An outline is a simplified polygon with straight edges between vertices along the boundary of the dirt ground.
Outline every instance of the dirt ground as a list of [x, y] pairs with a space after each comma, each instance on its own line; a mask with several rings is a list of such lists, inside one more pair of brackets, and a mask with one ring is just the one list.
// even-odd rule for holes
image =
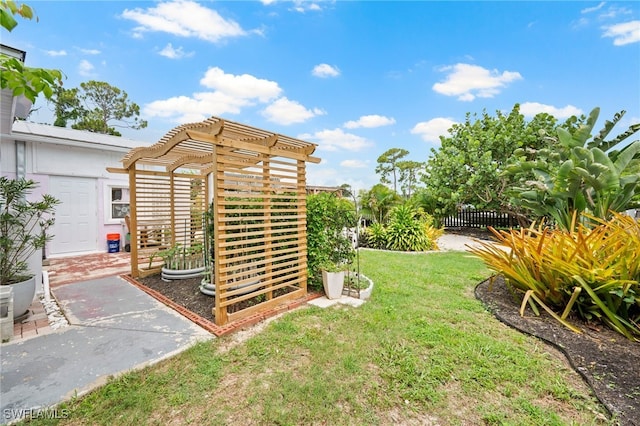
[[489, 279], [476, 286], [475, 294], [494, 314], [497, 318], [508, 325], [553, 345], [565, 354], [572, 367], [583, 376], [598, 398], [614, 416], [618, 416], [621, 425], [640, 426], [640, 343], [630, 341], [623, 336], [601, 325], [588, 324], [576, 318], [570, 319], [571, 323], [583, 330], [583, 334], [577, 334], [563, 326], [549, 315], [542, 311], [540, 317], [536, 317], [528, 307], [525, 316], [521, 318], [519, 311], [521, 297], [517, 298], [507, 287], [503, 279], [497, 277], [489, 290]]

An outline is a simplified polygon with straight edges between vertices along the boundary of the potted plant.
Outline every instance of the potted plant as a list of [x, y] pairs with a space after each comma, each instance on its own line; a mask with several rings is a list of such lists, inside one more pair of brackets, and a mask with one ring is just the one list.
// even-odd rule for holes
[[[337, 298], [341, 296], [344, 285], [344, 272], [355, 257], [355, 251], [347, 230], [353, 227], [355, 220], [355, 207], [347, 200], [328, 193], [310, 195], [307, 199], [307, 230], [308, 264], [309, 276], [313, 284], [321, 280], [328, 298]], [[333, 283], [335, 279], [335, 291]]]
[[54, 237], [46, 233], [54, 222], [53, 214], [55, 206], [59, 204], [59, 200], [45, 193], [40, 201], [27, 201], [26, 197], [37, 187], [37, 182], [23, 178], [17, 179], [10, 179], [6, 177], [0, 177], [0, 285], [9, 285], [13, 287], [14, 307], [14, 319], [21, 317], [27, 312], [34, 298], [36, 288], [35, 275], [29, 271], [28, 261], [35, 252], [44, 248], [46, 243]]
[[199, 277], [203, 275], [205, 268], [203, 249], [202, 244], [196, 243], [188, 247], [175, 244], [168, 249], [160, 251], [155, 255], [162, 257], [163, 261], [163, 266], [161, 270], [161, 276], [163, 280], [175, 280]]
[[328, 299], [337, 299], [341, 297], [343, 292], [345, 275], [346, 265], [342, 264], [338, 264], [331, 262], [327, 262], [320, 265], [320, 269], [322, 274], [322, 281], [325, 294]]

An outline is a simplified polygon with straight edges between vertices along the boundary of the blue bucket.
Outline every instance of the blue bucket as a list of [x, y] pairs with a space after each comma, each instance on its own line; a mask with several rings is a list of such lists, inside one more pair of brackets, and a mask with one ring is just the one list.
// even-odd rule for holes
[[118, 234], [107, 234], [108, 253], [116, 253], [120, 251], [120, 235]]

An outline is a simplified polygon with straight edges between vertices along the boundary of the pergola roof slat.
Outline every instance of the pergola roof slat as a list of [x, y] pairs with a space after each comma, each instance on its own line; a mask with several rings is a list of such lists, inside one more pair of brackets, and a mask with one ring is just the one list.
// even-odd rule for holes
[[[155, 144], [149, 147], [135, 148], [128, 153], [123, 159], [123, 166], [126, 170], [136, 164], [158, 166], [171, 170], [178, 165], [195, 169], [204, 172], [211, 169], [211, 162], [201, 161], [190, 162], [182, 159], [182, 157], [200, 156], [206, 153], [212, 153], [214, 144], [226, 152], [255, 155], [255, 152], [266, 155], [279, 156], [314, 163], [319, 163], [321, 159], [311, 156], [318, 145], [312, 143], [227, 120], [215, 117], [211, 117], [201, 122], [185, 124], [172, 129]], [[250, 160], [248, 164], [255, 163]]]

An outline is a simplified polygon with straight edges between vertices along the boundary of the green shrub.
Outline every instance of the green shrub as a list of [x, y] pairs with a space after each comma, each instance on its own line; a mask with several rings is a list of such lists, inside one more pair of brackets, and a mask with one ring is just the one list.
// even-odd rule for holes
[[382, 249], [386, 248], [386, 234], [385, 227], [381, 224], [376, 222], [369, 226], [364, 234], [366, 235], [366, 239], [365, 243], [367, 247], [378, 249]]
[[437, 249], [436, 240], [443, 234], [443, 230], [434, 226], [434, 219], [431, 215], [427, 214], [420, 208], [413, 207], [410, 203], [394, 207], [389, 214], [389, 223], [385, 226], [379, 223], [375, 223], [368, 227], [364, 233], [365, 237], [361, 241], [361, 246], [377, 249], [387, 249], [401, 251], [423, 251]]
[[404, 205], [395, 207], [390, 214], [390, 220], [385, 232], [386, 238], [386, 247], [392, 250], [405, 251], [424, 251], [434, 249], [434, 241], [430, 236], [438, 233], [431, 231], [433, 219], [430, 215], [426, 215], [420, 208], [415, 208], [408, 204]]
[[321, 276], [321, 265], [349, 263], [354, 259], [354, 251], [351, 240], [343, 231], [347, 228], [355, 227], [355, 208], [349, 200], [338, 197], [330, 193], [322, 193], [307, 196], [307, 262], [309, 282], [311, 286], [318, 287], [322, 285]]

